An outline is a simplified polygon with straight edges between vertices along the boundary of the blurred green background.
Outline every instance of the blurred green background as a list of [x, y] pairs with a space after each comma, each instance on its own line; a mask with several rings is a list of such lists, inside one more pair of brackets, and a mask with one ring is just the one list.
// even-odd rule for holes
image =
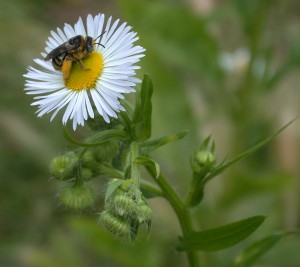
[[[153, 137], [188, 129], [192, 130], [186, 139], [161, 149], [153, 155], [178, 192], [184, 196], [191, 179], [189, 165], [190, 157], [204, 138], [211, 134], [216, 143], [218, 160], [235, 155], [262, 139], [299, 114], [300, 18], [299, 14], [300, 4], [299, 0], [186, 0], [140, 1], [52, 0], [0, 0], [0, 56], [1, 60], [0, 139], [0, 266], [6, 267], [115, 266], [188, 266], [184, 254], [175, 251], [174, 243], [180, 231], [175, 215], [163, 199], [153, 199], [148, 202], [154, 210], [153, 227], [150, 237], [140, 236], [134, 245], [126, 246], [117, 242], [97, 224], [97, 214], [102, 208], [102, 197], [105, 191], [104, 182], [94, 182], [99, 200], [93, 208], [83, 212], [73, 212], [60, 206], [56, 197], [59, 187], [48, 173], [48, 164], [52, 157], [66, 152], [70, 146], [63, 138], [60, 116], [49, 124], [49, 117], [37, 118], [34, 113], [36, 109], [30, 106], [33, 98], [24, 94], [24, 75], [28, 66], [34, 64], [32, 59], [39, 57], [50, 31], [62, 26], [66, 22], [73, 25], [80, 15], [84, 19], [88, 13], [95, 15], [100, 12], [128, 22], [141, 38], [138, 43], [147, 49], [139, 76], [146, 72], [152, 77], [154, 85], [153, 110]], [[299, 120], [268, 145], [250, 158], [239, 163], [208, 185], [203, 203], [193, 211], [196, 226], [204, 229], [258, 214], [267, 215], [267, 219], [263, 226], [251, 237], [237, 246], [220, 252], [203, 254], [203, 266], [229, 266], [233, 258], [250, 242], [277, 231], [295, 229], [300, 227], [299, 132]], [[300, 266], [300, 237], [292, 236], [284, 239], [255, 265], [261, 267]]]

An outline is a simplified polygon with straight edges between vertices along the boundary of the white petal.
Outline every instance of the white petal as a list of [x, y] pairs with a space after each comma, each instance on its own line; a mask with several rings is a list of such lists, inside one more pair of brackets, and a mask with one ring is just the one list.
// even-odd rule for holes
[[[100, 36], [102, 34], [103, 34], [104, 21], [105, 17], [104, 14], [100, 14], [98, 15], [100, 16], [96, 17], [95, 22], [95, 31], [94, 38], [96, 38]], [[97, 38], [97, 42], [103, 44], [103, 36], [98, 39]], [[102, 51], [103, 47], [99, 45], [97, 45], [97, 51], [99, 47]]]
[[97, 89], [95, 95], [96, 98], [105, 112], [110, 116], [113, 117], [117, 117], [116, 113], [115, 112], [110, 106], [107, 102], [106, 99], [104, 99], [101, 95], [101, 90]]
[[68, 104], [67, 108], [66, 109], [62, 120], [65, 125], [68, 120], [75, 106], [76, 100], [77, 102], [78, 94], [79, 93], [74, 92], [72, 96], [72, 98]]
[[86, 36], [86, 33], [84, 25], [82, 20], [81, 17], [80, 17], [78, 21], [75, 25], [74, 27], [76, 32], [76, 35], [79, 35]]
[[94, 35], [94, 29], [95, 25], [93, 17], [89, 14], [87, 17], [87, 23], [86, 21], [87, 27], [87, 35], [93, 37]]
[[51, 34], [56, 41], [60, 44], [62, 44], [64, 41], [56, 32], [52, 31], [51, 30]]
[[63, 41], [64, 42], [66, 42], [68, 39], [64, 33], [60, 28], [57, 28], [57, 31], [59, 35]]
[[81, 106], [82, 111], [84, 120], [87, 120], [88, 118], [88, 116], [86, 104], [86, 91], [82, 91], [83, 93], [83, 98]]
[[87, 93], [85, 100], [89, 116], [92, 118], [94, 118], [94, 112], [91, 105], [88, 94]]
[[67, 24], [65, 24], [64, 29], [64, 31], [68, 39], [72, 38], [72, 37], [76, 36], [76, 34], [74, 30], [71, 25]]
[[98, 93], [94, 90], [92, 90], [91, 93], [93, 101], [100, 115], [102, 115], [105, 121], [109, 123], [110, 121], [110, 120], [107, 114], [103, 109], [100, 100], [99, 102]]
[[112, 18], [113, 17], [109, 17], [108, 21], [107, 21], [105, 29], [105, 34], [104, 32], [103, 36], [101, 40], [101, 42], [104, 46], [106, 44], [106, 40], [107, 40], [108, 33], [110, 26]]
[[54, 69], [52, 65], [49, 61], [46, 62], [40, 59], [34, 59], [35, 62], [39, 65], [43, 67], [48, 70], [53, 71], [54, 71]]

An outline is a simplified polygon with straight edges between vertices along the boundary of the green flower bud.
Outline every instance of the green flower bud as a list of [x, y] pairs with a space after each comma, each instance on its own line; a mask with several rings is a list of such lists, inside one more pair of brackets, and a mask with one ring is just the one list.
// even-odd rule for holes
[[103, 211], [100, 215], [99, 222], [110, 232], [117, 238], [120, 238], [126, 241], [130, 242], [131, 240], [131, 226], [129, 222], [124, 219], [117, 216], [116, 216], [108, 211]]
[[195, 153], [192, 163], [192, 168], [195, 173], [199, 173], [205, 170], [205, 172], [211, 171], [214, 166], [215, 162], [215, 157], [213, 153], [207, 150], [200, 150]]
[[137, 221], [141, 224], [142, 223], [151, 221], [152, 217], [152, 210], [145, 201], [140, 201], [137, 206], [136, 211], [136, 217]]
[[93, 148], [93, 154], [95, 158], [98, 162], [105, 162], [109, 161], [115, 157], [117, 153], [119, 148], [117, 143], [109, 141], [104, 143], [100, 146], [96, 146], [98, 147]]
[[129, 196], [126, 194], [117, 194], [116, 196], [112, 198], [110, 202], [110, 206], [117, 215], [128, 217], [134, 213], [137, 207], [137, 203]]
[[121, 190], [125, 192], [129, 192], [134, 188], [134, 184], [135, 182], [133, 178], [125, 180], [124, 181], [120, 187]]
[[91, 180], [94, 176], [93, 171], [87, 168], [81, 168], [81, 177], [83, 181], [87, 181]]
[[50, 163], [49, 170], [52, 176], [53, 175], [56, 179], [61, 180], [65, 180], [71, 178], [72, 175], [65, 177], [63, 177], [63, 174], [67, 166], [70, 162], [70, 158], [66, 156], [58, 156], [54, 158], [53, 158]]
[[90, 150], [88, 150], [88, 151], [84, 153], [83, 157], [81, 159], [81, 163], [83, 167], [88, 167], [93, 166], [94, 162], [95, 164], [95, 159], [92, 151]]
[[61, 191], [59, 195], [60, 202], [64, 205], [69, 208], [76, 209], [82, 209], [86, 208], [90, 206], [94, 203], [94, 194], [91, 188], [83, 184], [77, 184], [79, 185], [74, 185], [70, 187], [64, 187]]

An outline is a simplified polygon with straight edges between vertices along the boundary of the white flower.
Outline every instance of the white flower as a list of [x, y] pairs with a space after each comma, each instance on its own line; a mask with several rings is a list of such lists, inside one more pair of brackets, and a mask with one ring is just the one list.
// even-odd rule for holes
[[222, 52], [220, 56], [219, 62], [222, 68], [229, 73], [242, 73], [246, 70], [249, 65], [251, 55], [250, 54], [249, 50], [245, 48], [239, 48], [233, 52]]
[[51, 31], [51, 35], [46, 42], [46, 53], [42, 53], [43, 58], [50, 52], [76, 35], [89, 36], [96, 39], [95, 51], [89, 54], [82, 60], [85, 68], [80, 68], [79, 64], [73, 63], [69, 78], [64, 80], [62, 72], [54, 69], [51, 61], [44, 61], [44, 59], [34, 59], [39, 68], [29, 67], [27, 74], [23, 75], [27, 78], [25, 88], [27, 94], [38, 95], [33, 98], [37, 100], [32, 105], [38, 105], [38, 118], [47, 113], [53, 112], [51, 120], [55, 117], [60, 110], [65, 109], [62, 121], [64, 125], [69, 120], [73, 120], [73, 129], [75, 130], [78, 125], [84, 125], [84, 123], [89, 117], [94, 118], [93, 106], [107, 123], [110, 121], [110, 117], [117, 117], [117, 113], [121, 110], [125, 110], [120, 103], [119, 99], [124, 99], [123, 94], [127, 93], [134, 92], [133, 87], [141, 81], [134, 77], [139, 66], [133, 65], [143, 58], [145, 49], [140, 46], [134, 46], [134, 42], [138, 40], [136, 33], [131, 31], [132, 27], [128, 26], [124, 23], [118, 26], [119, 19], [112, 23], [112, 18], [110, 17], [105, 24], [105, 14], [99, 14], [94, 17], [88, 14], [86, 22], [87, 28], [85, 28], [81, 18], [78, 21], [73, 28], [70, 24], [65, 24], [63, 31], [57, 27], [57, 32]]

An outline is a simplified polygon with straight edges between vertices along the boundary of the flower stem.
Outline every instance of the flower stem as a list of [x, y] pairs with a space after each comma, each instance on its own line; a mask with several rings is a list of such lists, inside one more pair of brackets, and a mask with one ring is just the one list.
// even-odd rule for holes
[[158, 188], [144, 181], [141, 181], [141, 187], [140, 187], [143, 193], [144, 190], [147, 194], [153, 195], [151, 196], [155, 197], [157, 196], [161, 197], [164, 197], [164, 193]]
[[139, 157], [139, 146], [137, 142], [133, 141], [130, 145], [130, 153], [129, 158], [131, 170], [131, 178], [134, 179], [135, 183], [135, 186], [138, 188], [140, 188], [140, 177], [139, 166], [135, 161], [136, 158]]
[[[161, 175], [157, 178], [156, 179], [156, 174], [154, 170], [153, 171], [150, 167], [146, 167], [147, 170], [151, 176], [161, 189], [164, 194], [164, 196], [168, 201], [172, 207], [175, 212], [177, 216], [182, 230], [183, 238], [192, 232], [192, 223], [189, 211], [187, 209], [184, 204], [165, 178]], [[200, 267], [198, 256], [195, 251], [186, 251], [190, 267]]]

